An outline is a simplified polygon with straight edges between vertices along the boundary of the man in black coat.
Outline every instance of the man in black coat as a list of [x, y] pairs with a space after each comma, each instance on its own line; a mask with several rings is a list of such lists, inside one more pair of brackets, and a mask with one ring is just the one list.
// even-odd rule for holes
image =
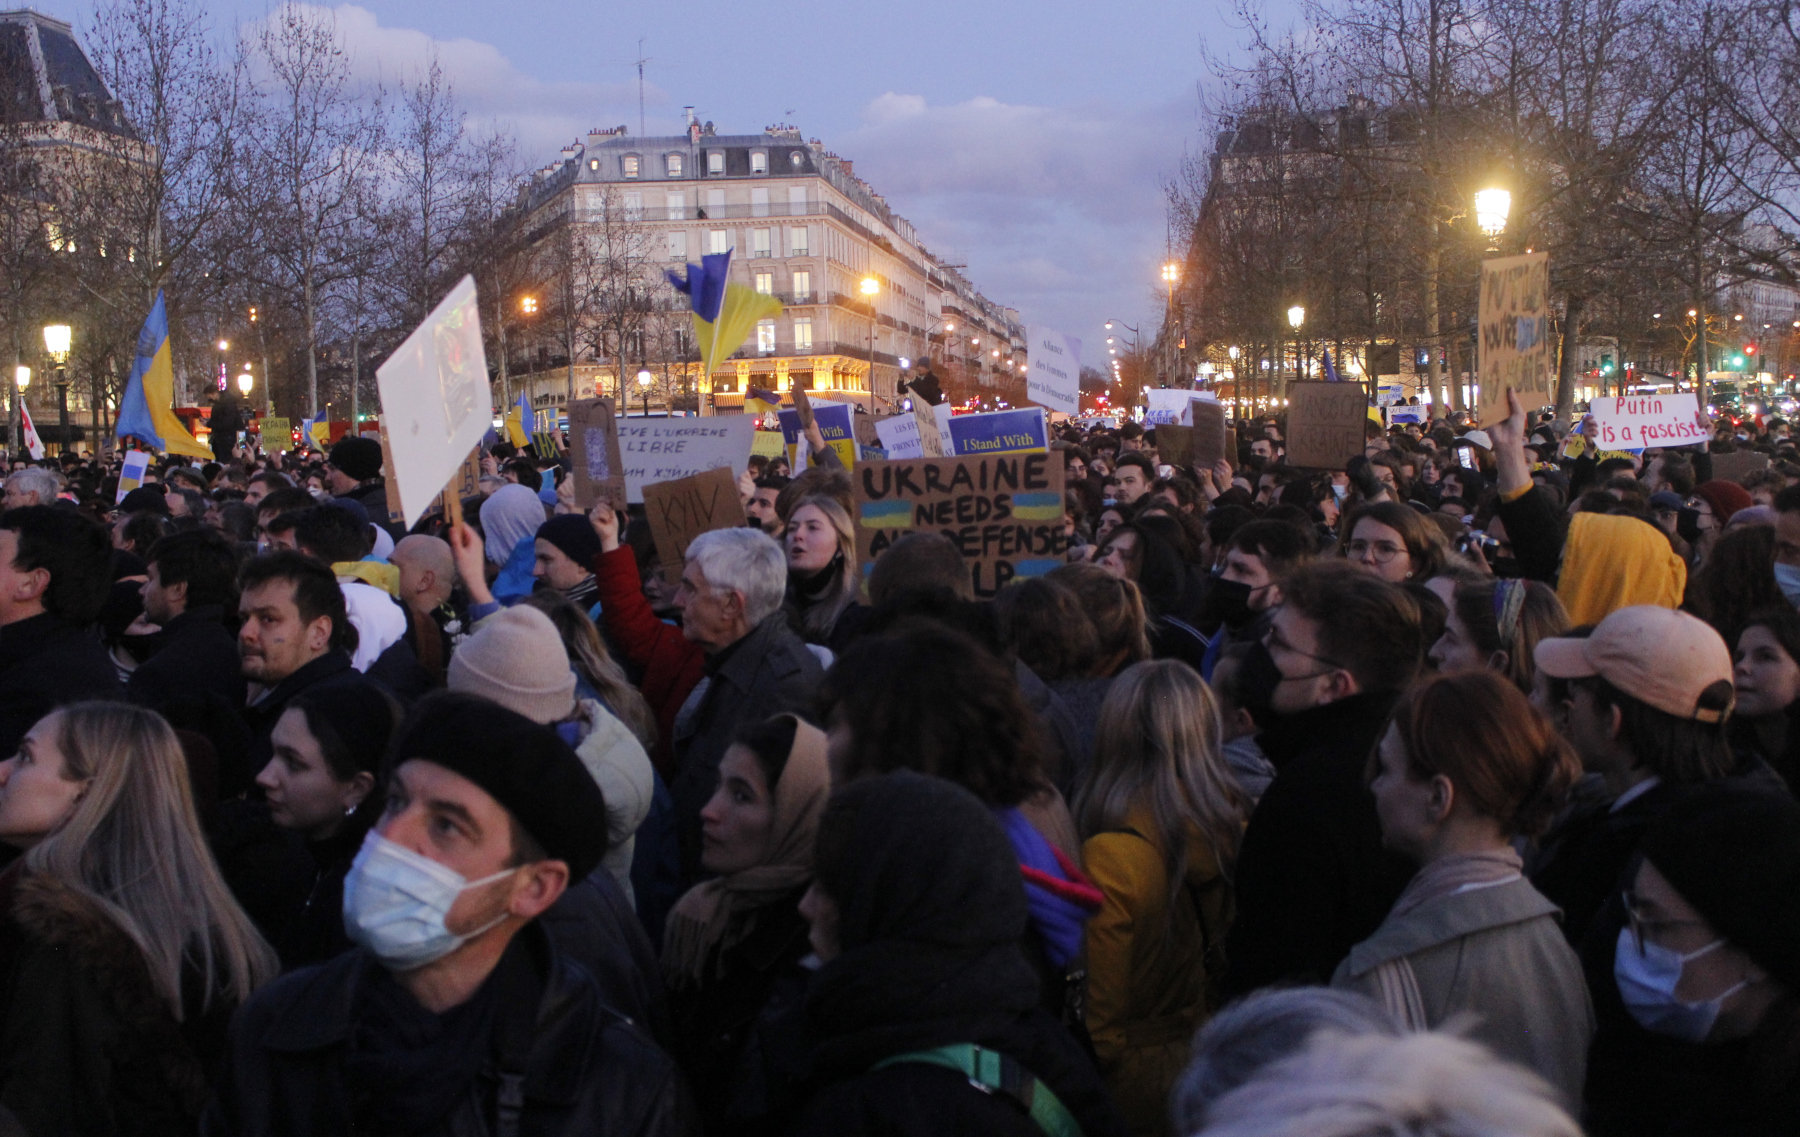
[[93, 626], [107, 598], [112, 578], [113, 551], [106, 529], [73, 511], [49, 506], [29, 506], [0, 513], [0, 756], [10, 757], [29, 728], [54, 707], [83, 699], [116, 697], [120, 691], [116, 672]]
[[[289, 975], [253, 995], [234, 1021], [226, 1068], [202, 1131], [216, 1136], [367, 1132], [674, 1135], [691, 1131], [692, 1109], [672, 1063], [639, 1028], [606, 1005], [594, 979], [537, 922], [567, 890], [595, 870], [606, 847], [605, 802], [580, 760], [552, 730], [476, 696], [445, 693], [423, 700], [396, 737], [387, 810], [345, 885], [346, 927], [359, 949]], [[455, 888], [396, 887], [426, 877], [455, 881]]]
[[1238, 681], [1271, 712], [1270, 725], [1257, 739], [1277, 771], [1244, 832], [1237, 869], [1237, 915], [1227, 943], [1227, 990], [1234, 995], [1283, 981], [1325, 983], [1352, 947], [1375, 931], [1414, 872], [1408, 860], [1384, 848], [1373, 798], [1367, 787], [1367, 763], [1398, 695], [1416, 674], [1424, 652], [1418, 608], [1404, 590], [1360, 569], [1335, 560], [1301, 568], [1283, 582], [1284, 603], [1244, 664]]
[[670, 788], [675, 801], [684, 883], [693, 883], [700, 875], [700, 812], [717, 788], [719, 763], [741, 724], [806, 708], [824, 672], [820, 663], [789, 625], [782, 607], [787, 581], [786, 559], [778, 543], [758, 529], [738, 528], [704, 533], [690, 544], [675, 602], [682, 611], [682, 634], [706, 653], [706, 675], [676, 716], [674, 737], [677, 771]]
[[256, 557], [245, 565], [239, 577], [239, 613], [242, 620], [237, 643], [243, 677], [248, 683], [249, 699], [243, 713], [252, 733], [249, 759], [252, 776], [266, 764], [271, 754], [270, 734], [288, 703], [303, 690], [351, 671], [350, 654], [356, 643], [336, 577], [328, 567], [300, 553], [284, 550]]
[[197, 730], [212, 740], [221, 762], [219, 781], [222, 796], [232, 797], [246, 789], [257, 771], [248, 768], [247, 733], [241, 718], [246, 690], [234, 633], [226, 624], [227, 612], [236, 612], [236, 557], [229, 541], [216, 530], [203, 529], [176, 533], [150, 547], [146, 580], [141, 587], [145, 618], [162, 629], [161, 647], [127, 679], [127, 697], [159, 712], [176, 727]]

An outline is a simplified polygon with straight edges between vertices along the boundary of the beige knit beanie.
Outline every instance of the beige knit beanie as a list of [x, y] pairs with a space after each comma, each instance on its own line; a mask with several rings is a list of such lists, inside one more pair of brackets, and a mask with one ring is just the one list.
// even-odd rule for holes
[[574, 710], [576, 681], [560, 636], [550, 618], [532, 606], [521, 605], [503, 609], [481, 621], [466, 641], [455, 650], [448, 668], [447, 689], [484, 697], [542, 724], [553, 724], [567, 717]]

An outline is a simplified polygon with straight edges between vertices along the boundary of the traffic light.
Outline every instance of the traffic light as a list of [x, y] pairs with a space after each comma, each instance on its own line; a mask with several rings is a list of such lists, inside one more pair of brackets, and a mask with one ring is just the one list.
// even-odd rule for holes
[[1753, 344], [1747, 344], [1744, 346], [1743, 353], [1747, 356], [1754, 355], [1757, 347]]
[[1601, 358], [1601, 365], [1599, 369], [1600, 374], [1605, 375], [1609, 375], [1613, 373], [1614, 369], [1613, 360], [1611, 354], [1603, 354]]

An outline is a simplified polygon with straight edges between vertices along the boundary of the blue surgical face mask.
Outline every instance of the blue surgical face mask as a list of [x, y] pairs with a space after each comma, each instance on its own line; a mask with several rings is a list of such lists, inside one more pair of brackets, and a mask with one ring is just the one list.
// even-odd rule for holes
[[1800, 567], [1777, 562], [1773, 566], [1775, 582], [1787, 601], [1796, 608], [1800, 608]]
[[1724, 1001], [1748, 985], [1748, 980], [1741, 981], [1714, 998], [1697, 1002], [1682, 1001], [1675, 996], [1685, 963], [1714, 951], [1727, 941], [1720, 939], [1685, 955], [1645, 939], [1640, 952], [1638, 939], [1629, 927], [1621, 929], [1615, 948], [1614, 976], [1621, 998], [1632, 1018], [1647, 1031], [1693, 1043], [1703, 1042], [1711, 1035]]
[[409, 971], [436, 961], [506, 919], [505, 912], [482, 927], [463, 934], [449, 932], [444, 920], [461, 892], [505, 878], [516, 870], [508, 869], [471, 882], [442, 864], [386, 839], [373, 831], [369, 832], [345, 880], [343, 910], [346, 931], [352, 941], [368, 949], [392, 971]]

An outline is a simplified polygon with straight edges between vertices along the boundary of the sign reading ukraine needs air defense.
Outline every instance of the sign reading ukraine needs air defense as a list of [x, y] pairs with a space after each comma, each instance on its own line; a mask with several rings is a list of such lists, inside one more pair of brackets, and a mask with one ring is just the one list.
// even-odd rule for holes
[[877, 558], [898, 539], [912, 532], [940, 532], [954, 544], [969, 567], [976, 597], [991, 598], [1012, 579], [1042, 575], [1065, 562], [1066, 540], [1062, 529], [1064, 469], [1060, 456], [1041, 452], [954, 458], [869, 461], [858, 465], [853, 474], [859, 563], [866, 574]]

